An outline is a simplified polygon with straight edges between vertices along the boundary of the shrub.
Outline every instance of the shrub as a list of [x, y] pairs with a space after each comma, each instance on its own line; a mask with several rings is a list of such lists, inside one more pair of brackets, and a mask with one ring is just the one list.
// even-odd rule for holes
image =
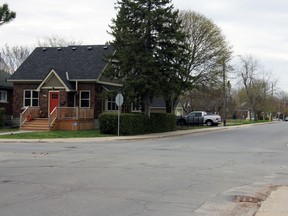
[[115, 113], [103, 113], [99, 115], [99, 118], [100, 132], [104, 134], [116, 134], [117, 132], [117, 114]]
[[[150, 118], [141, 113], [122, 113], [120, 119], [120, 135], [132, 135], [152, 133], [172, 131], [176, 129], [176, 118], [174, 114], [160, 113], [153, 113]], [[100, 130], [101, 133], [112, 134], [117, 134], [118, 128], [118, 115], [115, 113], [103, 113], [99, 116]]]
[[137, 113], [127, 113], [121, 115], [120, 124], [120, 134], [123, 135], [133, 135], [149, 133], [149, 126], [148, 128], [149, 122], [149, 118], [144, 115], [145, 114]]
[[176, 128], [176, 117], [174, 114], [168, 113], [153, 113], [152, 115], [151, 113], [150, 124], [151, 132], [154, 133], [161, 132], [174, 131]]

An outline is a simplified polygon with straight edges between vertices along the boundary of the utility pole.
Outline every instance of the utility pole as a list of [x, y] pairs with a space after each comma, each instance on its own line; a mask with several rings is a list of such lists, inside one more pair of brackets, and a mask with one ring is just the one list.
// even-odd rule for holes
[[224, 96], [223, 101], [223, 126], [226, 126], [226, 108], [227, 110], [226, 106], [227, 108], [226, 93], [226, 69], [225, 58], [223, 58], [223, 66], [222, 64], [223, 68], [223, 98]]
[[[271, 94], [272, 98], [272, 101], [274, 101], [274, 84], [272, 81], [272, 96]], [[269, 121], [272, 121], [272, 108], [270, 104], [270, 114]]]

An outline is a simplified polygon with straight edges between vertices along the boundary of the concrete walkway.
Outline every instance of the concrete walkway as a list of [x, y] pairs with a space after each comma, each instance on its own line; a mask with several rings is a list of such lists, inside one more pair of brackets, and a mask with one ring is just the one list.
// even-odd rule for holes
[[288, 186], [283, 186], [278, 188], [270, 194], [270, 195], [262, 204], [255, 216], [288, 216]]

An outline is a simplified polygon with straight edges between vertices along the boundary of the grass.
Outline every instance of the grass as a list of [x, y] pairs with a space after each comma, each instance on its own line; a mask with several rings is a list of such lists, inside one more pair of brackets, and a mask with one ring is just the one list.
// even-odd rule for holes
[[[261, 120], [255, 121], [253, 120], [249, 121], [251, 120], [231, 119], [227, 119], [226, 122], [226, 126], [234, 126], [241, 125], [252, 124], [261, 123], [270, 122], [267, 120]], [[197, 129], [206, 128], [209, 126], [203, 125], [193, 125], [185, 126], [187, 125], [181, 126], [178, 125], [176, 128], [176, 130], [186, 130]], [[218, 126], [223, 126], [223, 121], [222, 123]]]
[[[5, 138], [6, 139], [40, 139], [67, 138], [81, 138], [101, 137], [105, 137], [112, 136], [114, 135], [101, 134], [99, 130], [94, 130], [72, 131], [60, 131], [38, 132], [16, 133], [14, 132], [18, 132], [18, 129], [7, 129], [3, 128], [5, 129], [0, 129], [0, 133], [5, 132], [7, 132], [11, 134], [4, 135], [0, 135], [0, 140]], [[236, 120], [232, 119], [227, 119], [226, 127], [227, 126], [234, 126], [246, 124], [250, 124], [268, 122], [268, 121], [259, 120], [259, 121]], [[206, 127], [208, 126], [204, 125], [202, 126], [178, 126], [177, 125], [176, 130], [188, 130], [195, 129], [208, 128]]]
[[239, 119], [228, 119], [226, 123], [226, 126], [235, 126], [239, 125], [252, 124], [261, 123], [270, 122], [267, 120], [257, 120], [259, 121], [251, 120], [247, 120], [243, 119], [245, 120]]
[[[11, 131], [11, 133], [6, 135], [0, 135], [0, 139], [3, 138], [8, 139], [6, 138], [17, 139], [44, 139], [63, 138], [68, 138], [95, 137], [105, 137], [110, 136], [112, 135], [101, 134], [99, 130], [93, 130], [73, 131], [57, 131], [41, 132], [37, 132], [17, 133], [13, 133], [17, 131], [13, 130], [15, 131]], [[4, 132], [1, 128], [0, 132]]]

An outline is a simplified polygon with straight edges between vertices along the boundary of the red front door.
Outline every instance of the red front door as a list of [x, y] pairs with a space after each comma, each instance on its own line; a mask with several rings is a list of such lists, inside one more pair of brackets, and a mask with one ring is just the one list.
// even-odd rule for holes
[[49, 92], [49, 102], [50, 100], [49, 104], [50, 102], [49, 109], [49, 113], [51, 113], [55, 107], [57, 107], [59, 104], [60, 93], [58, 92]]

